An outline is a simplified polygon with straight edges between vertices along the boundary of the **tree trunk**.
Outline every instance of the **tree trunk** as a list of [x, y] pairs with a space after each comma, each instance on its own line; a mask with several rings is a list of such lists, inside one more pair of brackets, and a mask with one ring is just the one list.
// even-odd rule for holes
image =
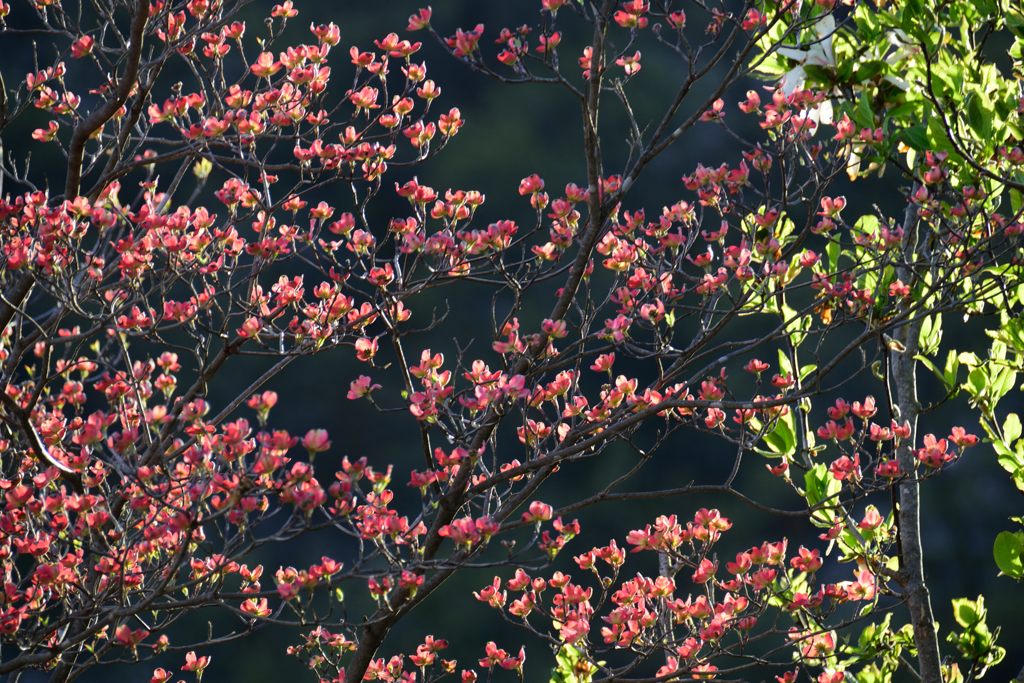
[[[920, 481], [917, 474], [917, 460], [915, 454], [919, 408], [915, 372], [914, 356], [917, 352], [922, 318], [907, 321], [893, 330], [896, 343], [890, 351], [890, 390], [893, 394], [894, 406], [899, 411], [898, 420], [910, 424], [910, 436], [902, 441], [896, 453], [901, 472], [906, 476], [899, 485], [897, 517], [900, 543], [900, 566], [906, 582], [904, 588], [918, 654], [920, 680], [924, 683], [942, 683], [941, 660], [935, 623], [924, 573], [920, 518]], [[913, 267], [918, 255], [918, 217], [917, 206], [911, 202], [907, 209], [904, 222], [903, 256], [897, 268], [897, 276], [905, 283], [913, 285], [915, 278]]]

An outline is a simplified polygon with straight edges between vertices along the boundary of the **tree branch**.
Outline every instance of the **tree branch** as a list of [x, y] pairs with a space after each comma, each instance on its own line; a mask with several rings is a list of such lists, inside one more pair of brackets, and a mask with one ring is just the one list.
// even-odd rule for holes
[[114, 116], [127, 99], [136, 84], [141, 58], [144, 31], [148, 20], [150, 8], [150, 0], [136, 0], [124, 72], [118, 81], [114, 97], [108, 100], [79, 124], [73, 133], [68, 152], [68, 168], [65, 189], [65, 199], [73, 199], [79, 195], [85, 147], [89, 138]]
[[[894, 329], [894, 336], [904, 349], [890, 351], [891, 382], [900, 420], [905, 420], [910, 426], [910, 436], [902, 441], [897, 450], [897, 457], [901, 471], [906, 475], [899, 485], [899, 504], [896, 512], [901, 548], [901, 568], [907, 579], [906, 592], [920, 668], [920, 680], [924, 683], [942, 683], [941, 661], [934, 617], [924, 573], [923, 552], [920, 523], [920, 485], [914, 448], [917, 432], [917, 422], [920, 409], [917, 392], [914, 357], [917, 351], [922, 318], [917, 317]], [[896, 268], [898, 277], [910, 285], [914, 280], [912, 265], [917, 256], [918, 228], [918, 208], [912, 201], [907, 208], [904, 221], [903, 257]]]

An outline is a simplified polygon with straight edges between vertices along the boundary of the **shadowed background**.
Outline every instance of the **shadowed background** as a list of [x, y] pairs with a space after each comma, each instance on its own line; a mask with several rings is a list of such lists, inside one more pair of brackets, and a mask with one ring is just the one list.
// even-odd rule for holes
[[[420, 56], [444, 92], [434, 106], [435, 113], [458, 105], [468, 123], [442, 154], [415, 168], [415, 175], [436, 189], [476, 189], [487, 195], [477, 225], [508, 217], [529, 224], [534, 213], [516, 190], [520, 179], [535, 172], [544, 177], [553, 195], [568, 182], [585, 183], [580, 111], [564, 91], [539, 85], [505, 86], [491, 81], [450, 58], [424, 33], [407, 36], [425, 41]], [[1024, 663], [1020, 609], [1024, 588], [998, 575], [990, 547], [996, 531], [1010, 528], [1009, 516], [1021, 513], [1021, 500], [987, 446], [979, 446], [942, 476], [927, 483], [922, 495], [926, 561], [936, 617], [945, 630], [951, 622], [950, 598], [987, 594], [990, 626], [1003, 625], [1001, 644], [1009, 650], [1005, 662], [988, 676], [995, 681], [1010, 679]], [[394, 488], [411, 502], [414, 491], [402, 491], [410, 469], [422, 466], [417, 425], [407, 414], [379, 415], [367, 402], [344, 399], [349, 382], [367, 370], [345, 350], [299, 360], [267, 386], [281, 397], [271, 416], [273, 424], [299, 435], [317, 426], [329, 429], [334, 446], [317, 461], [366, 456], [375, 467], [395, 464]], [[615, 537], [622, 546], [626, 532], [652, 521], [655, 515], [676, 513], [685, 519], [701, 506], [718, 507], [736, 524], [717, 550], [724, 559], [754, 543], [789, 536], [791, 550], [801, 543], [818, 544], [816, 531], [803, 521], [773, 518], [731, 499], [691, 497], [591, 508], [579, 516], [584, 532], [560, 556], [561, 569], [571, 569], [571, 556]], [[472, 596], [495, 572], [467, 571], [458, 574], [395, 628], [378, 656], [407, 652], [429, 632], [453, 644], [444, 654], [473, 665], [489, 639], [514, 652], [525, 636]], [[420, 5], [406, 0], [375, 3], [296, 1], [300, 13], [288, 30], [295, 41], [308, 41], [307, 24], [333, 21], [341, 25], [342, 41], [332, 54], [333, 88], [346, 88], [348, 45], [372, 50], [372, 41], [392, 31], [404, 32], [407, 17]], [[702, 125], [672, 147], [645, 171], [623, 205], [655, 216], [665, 204], [692, 198], [679, 181], [699, 163], [710, 166], [738, 158], [737, 144], [713, 125]], [[235, 643], [208, 649], [213, 658], [204, 680], [225, 683], [313, 679], [299, 661], [284, 654], [285, 647], [298, 641], [299, 633], [269, 627]], [[732, 447], [699, 433], [679, 432], [655, 457], [629, 490], [721, 481], [732, 463]], [[472, 337], [476, 348], [487, 348], [490, 331], [490, 298], [467, 284], [444, 289], [446, 300], [422, 301], [413, 319], [423, 323], [432, 308], [449, 319], [435, 331], [410, 340], [411, 355], [427, 347], [454, 358], [456, 333], [462, 346]], [[540, 1], [489, 2], [442, 0], [434, 5], [434, 23], [443, 34], [485, 23], [485, 51], [501, 27], [537, 22]], [[596, 490], [635, 456], [618, 444], [596, 459], [573, 465], [536, 497], [558, 507]], [[656, 116], [681, 79], [677, 61], [650, 41], [643, 47], [643, 70], [629, 86], [641, 122]], [[325, 553], [344, 561], [352, 546], [331, 533], [319, 533], [290, 544], [286, 555], [268, 553], [253, 559], [267, 564], [266, 584], [271, 585], [273, 569], [280, 564], [307, 565]], [[848, 215], [867, 213], [876, 205], [889, 215], [899, 215], [904, 205], [894, 179], [871, 179], [841, 187], [849, 201]], [[755, 463], [746, 465], [737, 487], [764, 503], [795, 510], [802, 502]], [[609, 97], [601, 124], [607, 174], [619, 172], [626, 151], [624, 119]], [[239, 363], [219, 376], [208, 397], [216, 410], [259, 372], [255, 363]], [[946, 404], [921, 418], [920, 431], [946, 434], [952, 424], [972, 425], [961, 399]], [[544, 680], [553, 659], [544, 647], [527, 639], [526, 681]], [[148, 680], [151, 665], [90, 670], [83, 681]], [[985, 345], [977, 328], [946, 317], [944, 334], [960, 348]], [[383, 228], [389, 216], [406, 216], [407, 204], [386, 188], [371, 209]], [[570, 29], [561, 52], [564, 72], [577, 76], [575, 41]], [[29, 51], [13, 51], [4, 72], [25, 72], [33, 68]], [[728, 117], [739, 119], [735, 104], [745, 90], [762, 84], [742, 83], [726, 96]], [[244, 15], [251, 24], [258, 24], [274, 3], [258, 0]], [[629, 560], [627, 571], [657, 572], [653, 555]], [[6, 148], [18, 154], [33, 125], [22, 122], [24, 136], [14, 129]], [[352, 614], [370, 605], [363, 590], [349, 589]], [[344, 200], [328, 193], [307, 197], [311, 204], [322, 198], [343, 208]], [[1006, 410], [1020, 410], [1019, 394], [1005, 399]], [[852, 400], [866, 393], [854, 384], [843, 392]], [[551, 302], [534, 296], [538, 318]], [[922, 376], [925, 394], [936, 395], [937, 388]], [[152, 665], [181, 666], [177, 657]], [[400, 172], [390, 180], [404, 181], [413, 174]], [[36, 163], [61, 163], [37, 157]]]

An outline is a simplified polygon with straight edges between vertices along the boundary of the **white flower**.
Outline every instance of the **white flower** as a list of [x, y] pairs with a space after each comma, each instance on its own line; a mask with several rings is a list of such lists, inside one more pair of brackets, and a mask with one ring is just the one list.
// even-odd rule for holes
[[797, 62], [795, 66], [783, 76], [780, 82], [780, 86], [784, 94], [788, 96], [803, 85], [806, 79], [805, 66], [809, 65], [827, 68], [835, 68], [835, 57], [832, 46], [832, 37], [836, 29], [834, 18], [831, 14], [825, 14], [818, 18], [812, 28], [816, 38], [807, 46], [779, 47], [777, 52], [781, 55]]
[[[911, 42], [908, 36], [901, 29], [896, 29], [887, 32], [886, 36], [890, 44], [897, 49], [884, 59], [888, 65], [894, 66], [915, 53], [918, 49]], [[905, 91], [909, 90], [910, 85], [905, 79], [888, 73], [883, 79]]]
[[[806, 79], [806, 72], [804, 67], [808, 65], [834, 69], [836, 63], [832, 45], [832, 38], [836, 28], [832, 14], [824, 14], [812, 26], [815, 39], [807, 46], [788, 47], [784, 46], [777, 49], [779, 54], [798, 63], [781, 78], [779, 85], [782, 91], [787, 97], [803, 85]], [[803, 113], [803, 117], [809, 118], [816, 124], [831, 124], [833, 120], [833, 110], [831, 101], [826, 99], [820, 105]]]

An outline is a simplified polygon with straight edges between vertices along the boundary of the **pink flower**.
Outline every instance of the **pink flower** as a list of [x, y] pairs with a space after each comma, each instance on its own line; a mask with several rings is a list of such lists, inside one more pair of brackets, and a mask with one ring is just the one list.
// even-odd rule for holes
[[293, 0], [285, 0], [283, 3], [275, 5], [272, 10], [271, 17], [290, 18], [295, 16], [299, 13], [293, 6]]
[[798, 549], [798, 557], [791, 558], [790, 563], [793, 568], [808, 573], [816, 572], [823, 564], [820, 558], [820, 552], [816, 549], [810, 550], [803, 546]]
[[813, 267], [819, 261], [819, 257], [817, 253], [811, 250], [806, 250], [800, 255], [800, 266], [807, 268]]
[[861, 474], [859, 454], [855, 454], [852, 459], [848, 456], [844, 455], [835, 460], [831, 465], [829, 469], [835, 479], [841, 481], [845, 480], [854, 481], [860, 480]]
[[257, 338], [262, 325], [261, 321], [255, 317], [248, 317], [237, 331], [239, 336], [245, 339]]
[[150, 632], [145, 629], [139, 629], [133, 630], [125, 624], [121, 624], [115, 631], [115, 638], [120, 645], [131, 648], [133, 651], [143, 639], [149, 636]]
[[545, 335], [550, 338], [559, 339], [564, 338], [568, 333], [567, 323], [563, 320], [557, 320], [545, 319], [542, 323], [541, 328]]
[[744, 367], [746, 371], [758, 375], [769, 369], [770, 365], [765, 362], [755, 358], [750, 360]]
[[210, 656], [204, 656], [200, 657], [196, 655], [195, 651], [190, 651], [186, 654], [185, 663], [181, 668], [182, 671], [193, 672], [201, 674], [205, 668], [210, 664]]
[[242, 612], [254, 617], [266, 617], [272, 613], [268, 606], [268, 600], [265, 598], [250, 598], [242, 603], [240, 608]]
[[532, 194], [540, 191], [544, 189], [544, 180], [537, 174], [533, 174], [521, 180], [519, 188], [519, 194], [522, 195]]
[[59, 124], [55, 121], [50, 120], [46, 128], [35, 129], [31, 134], [31, 138], [39, 142], [48, 142], [54, 140], [59, 129]]
[[901, 280], [897, 279], [896, 281], [890, 284], [889, 291], [889, 296], [895, 298], [905, 298], [909, 296], [911, 292], [909, 285], [904, 284]]
[[963, 427], [957, 426], [951, 427], [951, 433], [948, 438], [948, 439], [961, 448], [965, 448], [973, 446], [977, 444], [979, 440], [977, 436], [967, 433]]
[[878, 510], [874, 505], [868, 505], [862, 520], [858, 525], [859, 528], [866, 530], [873, 530], [881, 526], [884, 520]]
[[454, 520], [451, 524], [443, 526], [439, 531], [439, 535], [449, 538], [458, 545], [469, 547], [488, 540], [500, 527], [487, 515], [474, 520], [468, 516]]
[[939, 468], [955, 458], [955, 454], [948, 451], [948, 444], [946, 439], [938, 439], [932, 434], [928, 434], [923, 437], [923, 447], [917, 450], [915, 454], [919, 461], [928, 467], [933, 468]]
[[617, 59], [615, 63], [619, 66], [623, 68], [627, 76], [631, 76], [639, 72], [642, 68], [641, 61], [641, 51], [637, 51], [631, 56], [624, 56]]
[[761, 103], [759, 94], [753, 90], [748, 90], [746, 94], [746, 100], [738, 104], [739, 109], [744, 113], [748, 114], [759, 110]]
[[644, 16], [649, 10], [649, 3], [645, 0], [629, 0], [623, 3], [623, 9], [616, 12], [613, 17], [615, 21], [620, 27], [634, 29], [634, 28], [643, 29], [648, 25], [648, 18]]
[[432, 8], [428, 7], [419, 9], [416, 14], [411, 15], [408, 19], [407, 31], [416, 31], [424, 29], [429, 26], [432, 12]]
[[77, 59], [84, 57], [92, 53], [95, 41], [90, 35], [84, 35], [74, 42], [71, 47], [72, 56]]
[[876, 475], [888, 478], [894, 478], [900, 476], [900, 470], [898, 462], [894, 459], [879, 464], [875, 469]]
[[538, 523], [551, 520], [553, 516], [553, 509], [551, 505], [538, 501], [533, 501], [529, 506], [529, 511], [523, 513], [522, 518], [524, 522], [533, 523]]
[[699, 120], [703, 122], [718, 121], [724, 119], [725, 115], [724, 108], [724, 102], [721, 98], [717, 98], [712, 104], [711, 108], [702, 113]]
[[561, 41], [562, 36], [561, 33], [557, 31], [549, 35], [542, 34], [538, 38], [540, 45], [536, 46], [536, 51], [543, 54], [551, 52]]
[[875, 415], [877, 411], [874, 396], [867, 396], [863, 403], [856, 401], [852, 404], [851, 412], [856, 416], [863, 419], [869, 419]]
[[371, 377], [364, 375], [360, 375], [359, 378], [351, 382], [347, 397], [350, 400], [355, 400], [369, 396], [374, 391], [381, 388], [381, 385], [373, 383]]
[[316, 453], [323, 452], [329, 449], [331, 445], [327, 431], [323, 429], [311, 429], [306, 433], [301, 442], [303, 446], [311, 455]]
[[686, 23], [686, 14], [682, 11], [676, 11], [671, 13], [667, 16], [667, 20], [670, 25], [676, 29], [679, 30], [685, 27]]
[[479, 591], [473, 593], [477, 600], [487, 603], [493, 608], [500, 609], [504, 606], [507, 597], [506, 592], [501, 589], [501, 581], [499, 577], [494, 577], [492, 583]]
[[258, 411], [268, 411], [275, 406], [278, 400], [278, 395], [273, 391], [263, 391], [265, 392], [255, 394], [250, 397], [247, 402], [248, 407]]
[[767, 20], [766, 16], [757, 10], [758, 9], [751, 8], [745, 16], [742, 24], [742, 28], [747, 31], [752, 31], [765, 24]]
[[707, 583], [714, 575], [716, 570], [716, 566], [711, 560], [704, 558], [699, 564], [697, 569], [692, 576], [692, 580], [696, 583]]
[[493, 641], [489, 641], [485, 648], [485, 657], [479, 660], [480, 666], [491, 668], [496, 665], [504, 669], [509, 670], [521, 671], [525, 658], [525, 649], [521, 648], [518, 656], [512, 656], [506, 651], [497, 647]]
[[272, 53], [268, 52], [264, 52], [259, 55], [250, 68], [251, 72], [256, 76], [262, 78], [268, 78], [274, 74], [282, 68], [281, 62], [275, 61]]
[[371, 339], [364, 337], [355, 341], [356, 356], [360, 361], [367, 362], [373, 358], [378, 349], [378, 342], [376, 338]]

